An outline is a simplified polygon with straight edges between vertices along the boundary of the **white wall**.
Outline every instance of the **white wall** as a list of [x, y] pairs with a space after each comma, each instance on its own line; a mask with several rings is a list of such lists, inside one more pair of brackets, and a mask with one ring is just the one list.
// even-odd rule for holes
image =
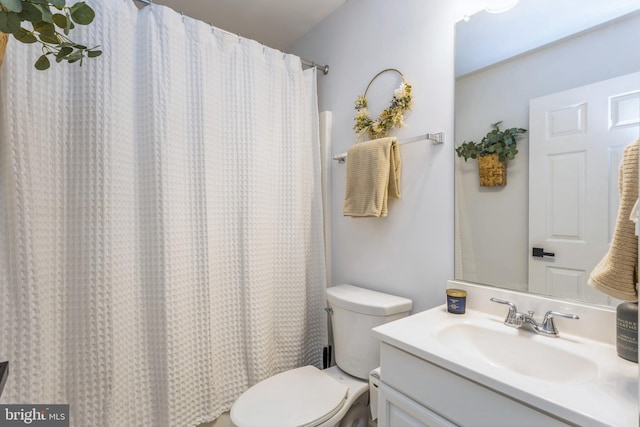
[[[634, 72], [640, 70], [640, 55], [628, 51], [640, 37], [640, 15], [634, 17], [518, 58], [460, 78], [456, 83], [456, 146], [467, 140], [479, 141], [490, 128], [489, 124], [502, 120], [505, 127], [518, 127], [529, 128], [529, 100], [541, 96]], [[519, 144], [519, 153], [515, 160], [508, 163], [507, 187], [479, 188], [477, 161], [457, 159], [456, 170], [459, 237], [463, 244], [459, 252], [462, 274], [456, 268], [456, 278], [507, 287], [518, 290], [527, 290], [527, 267], [529, 258], [528, 237], [528, 139], [525, 135]]]
[[[329, 110], [333, 112], [333, 153], [345, 152], [354, 141], [353, 121], [355, 96], [363, 93], [371, 78], [381, 70], [392, 67], [401, 70], [413, 86], [414, 102], [413, 111], [405, 115], [406, 126], [393, 135], [402, 139], [426, 133], [445, 132], [446, 141], [444, 145], [435, 146], [425, 141], [400, 146], [403, 163], [402, 182], [402, 200], [390, 200], [388, 217], [355, 219], [342, 216], [346, 168], [345, 164], [332, 163], [332, 264], [333, 284], [348, 283], [411, 298], [414, 302], [414, 312], [444, 304], [446, 280], [454, 275], [454, 213], [453, 94], [454, 88], [453, 65], [454, 22], [463, 15], [457, 10], [464, 1], [434, 0], [350, 0], [292, 46], [290, 52], [330, 66], [330, 74], [318, 77], [320, 111]], [[376, 115], [387, 106], [397, 83], [393, 74], [386, 73], [370, 90], [369, 107]]]

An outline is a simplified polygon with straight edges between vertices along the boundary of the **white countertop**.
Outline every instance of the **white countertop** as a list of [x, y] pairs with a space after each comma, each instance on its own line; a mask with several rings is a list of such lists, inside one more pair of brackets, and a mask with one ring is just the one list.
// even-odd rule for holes
[[[411, 354], [522, 402], [581, 426], [624, 427], [638, 426], [638, 364], [619, 358], [612, 344], [562, 332], [560, 338], [550, 338], [527, 331], [508, 327], [503, 324], [504, 316], [470, 309], [463, 315], [449, 314], [444, 305], [375, 328], [374, 333], [380, 340]], [[459, 351], [465, 348], [465, 343], [457, 343], [453, 346], [438, 337], [447, 326], [458, 325], [478, 325], [501, 334], [506, 333], [505, 347], [501, 348], [506, 354], [510, 351], [508, 341], [525, 339], [528, 345], [543, 352], [551, 346], [563, 352], [572, 352], [593, 363], [588, 362], [588, 374], [581, 376], [580, 374], [556, 381], [548, 376], [524, 375], [494, 363], [473, 351]], [[505, 315], [506, 307], [502, 306]]]

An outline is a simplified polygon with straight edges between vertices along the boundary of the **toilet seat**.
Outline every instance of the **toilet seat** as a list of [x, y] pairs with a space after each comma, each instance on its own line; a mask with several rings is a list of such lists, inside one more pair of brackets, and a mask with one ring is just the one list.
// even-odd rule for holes
[[349, 396], [349, 387], [327, 374], [313, 366], [306, 366], [278, 374], [258, 383], [243, 393], [232, 406], [231, 413], [232, 422], [239, 427], [309, 427], [321, 424], [337, 414], [343, 407]]

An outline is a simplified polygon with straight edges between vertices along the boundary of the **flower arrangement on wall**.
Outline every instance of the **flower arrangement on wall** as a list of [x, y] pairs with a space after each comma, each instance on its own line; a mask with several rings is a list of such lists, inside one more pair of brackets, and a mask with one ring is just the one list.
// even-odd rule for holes
[[[365, 135], [371, 139], [386, 137], [392, 129], [404, 126], [404, 113], [411, 109], [412, 101], [412, 87], [405, 79], [403, 74], [399, 71], [395, 69], [386, 69], [377, 74], [370, 82], [365, 91], [364, 95], [358, 95], [355, 104], [356, 113], [354, 129], [357, 135], [357, 139], [361, 139]], [[379, 116], [376, 120], [372, 119], [367, 108], [367, 102], [366, 95], [369, 88], [373, 82], [378, 76], [387, 71], [393, 71], [399, 73], [402, 79], [400, 86], [395, 90], [390, 104]]]

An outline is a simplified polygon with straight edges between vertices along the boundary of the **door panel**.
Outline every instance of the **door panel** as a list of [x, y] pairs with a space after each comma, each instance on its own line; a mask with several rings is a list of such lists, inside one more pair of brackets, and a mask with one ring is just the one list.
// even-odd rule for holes
[[[576, 297], [581, 300], [601, 304], [616, 304], [609, 297], [590, 288], [587, 281], [592, 269], [606, 253], [612, 238], [618, 211], [618, 170], [624, 147], [638, 138], [640, 115], [640, 72], [530, 100], [530, 136], [529, 231], [529, 291], [560, 297]], [[555, 253], [554, 257], [531, 257], [532, 247], [544, 248], [545, 252]]]

